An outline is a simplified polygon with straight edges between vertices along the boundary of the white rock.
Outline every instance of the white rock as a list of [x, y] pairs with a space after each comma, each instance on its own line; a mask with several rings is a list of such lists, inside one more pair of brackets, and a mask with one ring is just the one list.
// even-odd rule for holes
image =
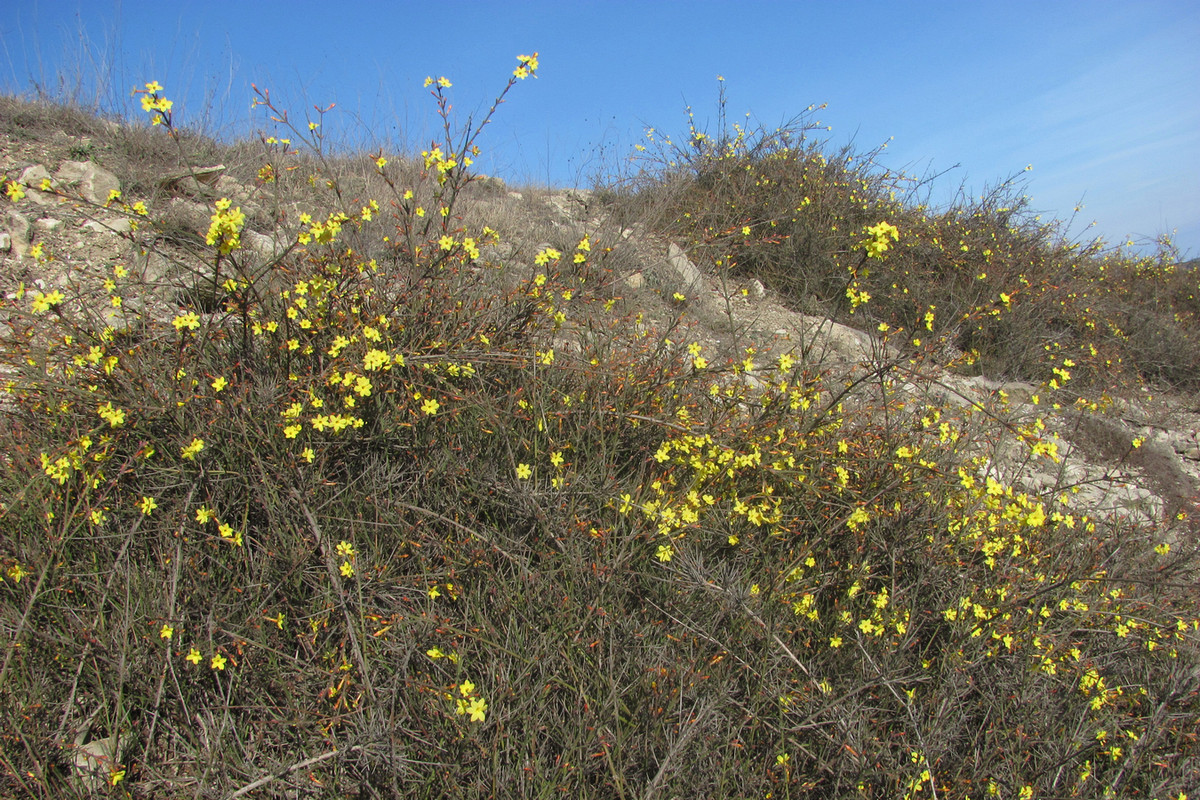
[[664, 287], [664, 293], [667, 297], [671, 297], [675, 294], [694, 295], [704, 288], [703, 277], [700, 271], [687, 257], [684, 251], [676, 244], [670, 242], [668, 250], [666, 277], [668, 281], [668, 285]]
[[11, 251], [16, 258], [23, 258], [32, 242], [33, 229], [31, 224], [25, 216], [15, 210], [9, 209], [4, 218], [4, 228], [11, 238]]
[[86, 220], [79, 226], [83, 229], [95, 232], [104, 232], [116, 234], [129, 233], [132, 229], [131, 220], [123, 217], [110, 217], [105, 219]]
[[57, 203], [57, 198], [38, 189], [49, 179], [53, 183], [50, 175], [45, 166], [39, 164], [26, 168], [17, 181], [26, 187], [26, 198], [37, 205], [53, 205]]
[[57, 186], [66, 190], [73, 190], [89, 202], [101, 205], [107, 203], [111, 194], [120, 191], [120, 180], [110, 172], [90, 162], [67, 161], [62, 164], [54, 177]]

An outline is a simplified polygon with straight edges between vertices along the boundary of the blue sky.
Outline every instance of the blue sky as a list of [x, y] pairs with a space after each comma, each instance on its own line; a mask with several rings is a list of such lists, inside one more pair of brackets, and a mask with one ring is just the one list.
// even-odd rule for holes
[[136, 111], [129, 89], [148, 80], [160, 80], [186, 123], [224, 134], [263, 128], [261, 112], [250, 113], [251, 81], [265, 87], [298, 118], [315, 104], [337, 103], [326, 126], [352, 145], [426, 141], [436, 133], [433, 103], [421, 85], [426, 75], [449, 77], [456, 114], [480, 113], [501, 88], [520, 53], [540, 53], [539, 79], [518, 84], [481, 141], [485, 169], [513, 180], [569, 185], [615, 169], [648, 127], [683, 131], [689, 104], [701, 126], [716, 116], [719, 74], [723, 76], [732, 120], [748, 113], [770, 128], [816, 104], [832, 147], [851, 142], [862, 152], [888, 142], [882, 164], [917, 175], [951, 171], [934, 183], [934, 200], [946, 201], [960, 188], [973, 195], [1023, 170], [1024, 190], [1047, 218], [1067, 219], [1083, 201], [1072, 234], [1141, 241], [1171, 231], [1185, 256], [1200, 256], [1200, 2], [1018, 0], [965, 2], [773, 2], [659, 1], [361, 2], [342, 6], [299, 0], [246, 0], [236, 5], [162, 0], [0, 0], [0, 90], [27, 91], [33, 84]]

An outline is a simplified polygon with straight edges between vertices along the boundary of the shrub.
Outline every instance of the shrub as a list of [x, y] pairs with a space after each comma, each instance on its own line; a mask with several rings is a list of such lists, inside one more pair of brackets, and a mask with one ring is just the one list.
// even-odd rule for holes
[[[447, 136], [415, 159], [337, 159], [260, 95], [283, 131], [263, 139], [254, 204], [272, 209], [279, 254], [255, 259], [246, 246], [251, 217], [228, 198], [216, 199], [203, 242], [166, 251], [148, 210], [114, 197], [135, 224], [128, 236], [139, 252], [161, 250], [189, 271], [185, 292], [166, 291], [128, 264], [57, 289], [19, 285], [4, 302], [3, 569], [5, 733], [0, 742], [6, 795], [263, 796], [668, 796], [922, 797], [1173, 796], [1184, 793], [1198, 764], [1196, 545], [1175, 529], [1112, 525], [1072, 506], [1068, 486], [1035, 496], [1004, 480], [988, 454], [1014, 437], [1034, 464], [1058, 458], [1040, 423], [1002, 408], [937, 402], [905, 355], [877, 361], [843, 384], [784, 354], [766, 364], [752, 349], [726, 362], [694, 340], [684, 316], [657, 331], [617, 304], [614, 266], [623, 267], [616, 231], [590, 230], [568, 249], [541, 247], [529, 265], [495, 263], [479, 251], [497, 235], [462, 223], [478, 126], [451, 126], [443, 78], [429, 81]], [[871, 235], [847, 238], [831, 264], [858, 264], [860, 287], [897, 240], [876, 218], [870, 207]], [[102, 740], [116, 741], [90, 782], [77, 779], [73, 759]], [[161, 86], [142, 94], [167, 137], [175, 132]], [[502, 95], [539, 65], [523, 56]], [[918, 221], [897, 204], [900, 244]], [[304, 137], [316, 147], [306, 162], [293, 149]], [[734, 237], [746, 217], [719, 224]]]
[[[726, 123], [723, 86], [714, 135], [696, 128], [690, 110], [687, 141], [679, 144], [654, 132], [643, 158], [640, 205], [654, 209], [656, 224], [669, 234], [695, 243], [694, 252], [713, 269], [759, 277], [797, 310], [824, 315], [870, 330], [880, 322], [958, 354], [957, 365], [1036, 382], [1051, 378], [1065, 357], [1076, 363], [1079, 382], [1103, 388], [1117, 372], [1129, 380], [1147, 379], [1195, 389], [1200, 362], [1188, 354], [1196, 353], [1196, 271], [1178, 268], [1178, 255], [1166, 239], [1150, 257], [1138, 257], [1096, 240], [1085, 244], [1066, 239], [1059, 222], [1045, 222], [1030, 210], [1016, 175], [985, 191], [978, 200], [962, 196], [943, 209], [932, 209], [920, 197], [926, 183], [890, 172], [876, 162], [882, 149], [860, 154], [848, 146], [829, 156], [826, 142], [811, 137], [820, 126], [806, 114], [774, 130]], [[883, 221], [904, 233], [878, 253], [869, 251], [870, 228]], [[1178, 353], [1169, 366], [1163, 359], [1168, 351]]]

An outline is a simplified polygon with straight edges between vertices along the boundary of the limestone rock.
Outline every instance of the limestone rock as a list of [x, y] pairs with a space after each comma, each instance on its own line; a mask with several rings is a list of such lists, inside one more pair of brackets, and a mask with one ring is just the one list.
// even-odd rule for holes
[[665, 298], [671, 298], [678, 293], [692, 299], [705, 289], [703, 276], [698, 267], [691, 262], [684, 251], [676, 244], [670, 242], [666, 260], [657, 271], [662, 293]]
[[103, 219], [94, 219], [86, 220], [79, 226], [83, 229], [100, 233], [109, 233], [118, 235], [128, 233], [132, 230], [132, 222], [129, 218], [123, 217], [107, 217]]
[[58, 201], [54, 196], [40, 190], [46, 181], [54, 182], [45, 166], [38, 164], [26, 168], [19, 177], [18, 182], [26, 188], [26, 199], [37, 205], [55, 205]]
[[275, 239], [252, 230], [246, 229], [241, 232], [240, 237], [243, 247], [254, 254], [262, 261], [267, 261], [279, 255], [284, 249]]
[[32, 242], [32, 227], [28, 219], [16, 210], [10, 209], [5, 216], [4, 223], [5, 232], [10, 236], [10, 251], [13, 256], [19, 259], [24, 257]]
[[65, 161], [54, 175], [56, 188], [77, 194], [89, 202], [100, 205], [107, 203], [112, 192], [119, 192], [121, 187], [119, 179], [113, 174], [91, 162]]
[[162, 179], [159, 184], [164, 190], [196, 194], [201, 192], [200, 184], [212, 187], [222, 175], [226, 168], [222, 163], [209, 167], [200, 167], [187, 172], [173, 174]]

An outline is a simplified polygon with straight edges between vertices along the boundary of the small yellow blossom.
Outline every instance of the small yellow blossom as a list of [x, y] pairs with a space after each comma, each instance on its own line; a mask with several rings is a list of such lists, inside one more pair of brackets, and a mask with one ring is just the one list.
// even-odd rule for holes
[[470, 716], [470, 720], [474, 722], [481, 722], [485, 721], [487, 706], [486, 700], [477, 696], [469, 702], [466, 708], [466, 713]]

